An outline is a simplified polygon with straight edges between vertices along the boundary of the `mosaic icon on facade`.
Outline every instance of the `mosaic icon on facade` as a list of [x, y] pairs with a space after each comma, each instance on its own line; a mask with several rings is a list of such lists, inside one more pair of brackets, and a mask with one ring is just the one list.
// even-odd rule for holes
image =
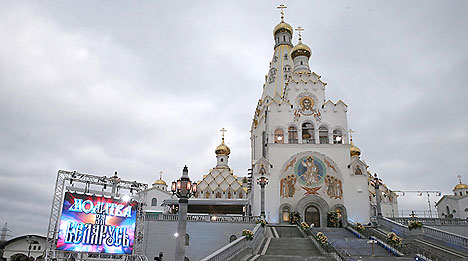
[[306, 186], [316, 186], [322, 183], [326, 174], [326, 167], [323, 162], [319, 159], [313, 156], [305, 156], [296, 161], [294, 171], [298, 181], [302, 184]]

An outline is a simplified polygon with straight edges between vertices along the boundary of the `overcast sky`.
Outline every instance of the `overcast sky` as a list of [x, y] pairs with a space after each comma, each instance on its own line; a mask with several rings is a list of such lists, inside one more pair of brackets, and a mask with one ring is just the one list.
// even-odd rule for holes
[[[468, 104], [468, 29], [468, 1], [264, 1], [40, 1], [0, 1], [0, 226], [7, 222], [13, 236], [29, 233], [46, 234], [56, 176], [59, 169], [109, 176], [116, 170], [123, 179], [153, 183], [161, 169], [167, 183], [179, 177], [183, 166], [188, 164], [191, 178], [198, 180], [216, 164], [214, 150], [220, 142], [220, 128], [227, 128], [226, 142], [231, 149], [230, 165], [236, 175], [244, 176], [250, 165], [250, 125], [273, 52], [273, 28], [281, 20], [276, 5], [286, 3], [285, 20], [293, 26], [304, 27], [303, 40], [314, 50], [309, 65], [327, 83], [326, 96], [333, 101], [343, 100], [348, 106], [348, 126], [354, 130], [354, 140], [372, 173], [377, 172], [393, 190], [438, 190], [450, 194], [460, 175], [468, 184]], [[414, 194], [399, 198], [400, 210], [428, 210], [427, 199]]]

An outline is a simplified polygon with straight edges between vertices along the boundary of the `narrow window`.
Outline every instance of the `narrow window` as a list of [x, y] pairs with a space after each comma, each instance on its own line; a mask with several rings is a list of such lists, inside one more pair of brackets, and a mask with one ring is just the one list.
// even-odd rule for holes
[[190, 237], [189, 234], [186, 234], [185, 237], [185, 245], [188, 246], [189, 246], [190, 241]]
[[300, 61], [300, 64], [303, 65], [303, 61]]
[[329, 142], [328, 130], [325, 126], [321, 126], [319, 129], [319, 138], [320, 144], [328, 144]]
[[334, 130], [333, 133], [333, 143], [336, 144], [343, 144], [343, 140], [342, 133], [340, 130]]
[[291, 125], [288, 129], [288, 143], [295, 144], [299, 143], [298, 142], [298, 135], [296, 127], [292, 126]]
[[286, 41], [285, 36], [283, 36], [283, 41]]
[[152, 198], [151, 205], [152, 206], [157, 206], [157, 198]]
[[282, 143], [280, 144], [284, 143], [284, 133], [282, 129], [280, 128], [279, 128], [275, 130], [274, 135], [274, 143]]
[[314, 127], [312, 123], [303, 123], [302, 128], [302, 139], [303, 143], [314, 144], [315, 142], [315, 132]]

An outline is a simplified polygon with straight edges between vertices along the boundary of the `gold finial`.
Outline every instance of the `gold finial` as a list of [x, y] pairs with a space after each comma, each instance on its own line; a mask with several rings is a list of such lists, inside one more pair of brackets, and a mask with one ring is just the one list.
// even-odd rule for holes
[[352, 142], [352, 133], [353, 133], [356, 132], [351, 129], [349, 129], [350, 139]]
[[222, 139], [224, 142], [224, 136], [226, 131], [227, 131], [224, 127], [220, 130], [222, 133]]
[[284, 22], [284, 9], [288, 8], [283, 4], [281, 4], [276, 8], [281, 9], [281, 22]]
[[461, 176], [461, 175], [456, 176], [458, 177], [460, 185], [461, 183], [462, 185]]
[[302, 43], [302, 37], [301, 39], [302, 35], [301, 32], [305, 30], [300, 26], [299, 25], [296, 29], [297, 32], [298, 30], [299, 43]]

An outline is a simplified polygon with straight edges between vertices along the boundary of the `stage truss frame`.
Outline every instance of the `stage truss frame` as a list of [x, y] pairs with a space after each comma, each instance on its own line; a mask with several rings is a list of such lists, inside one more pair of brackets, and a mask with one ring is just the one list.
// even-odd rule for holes
[[[123, 180], [117, 176], [117, 171], [114, 176], [108, 177], [82, 173], [74, 171], [59, 170], [57, 176], [53, 197], [47, 234], [47, 247], [45, 251], [45, 260], [64, 259], [74, 255], [77, 260], [82, 259], [89, 259], [83, 255], [94, 254], [100, 254], [98, 253], [70, 252], [71, 251], [56, 250], [56, 242], [58, 235], [59, 224], [64, 197], [66, 191], [71, 191], [95, 194], [96, 195], [109, 196], [117, 198], [121, 198], [127, 195], [138, 203], [135, 231], [134, 250], [132, 255], [112, 254], [105, 254], [114, 259], [122, 259], [123, 256], [127, 260], [139, 260], [146, 261], [147, 259], [142, 252], [142, 248], [144, 237], [144, 228], [145, 222], [144, 208], [146, 204], [146, 191], [149, 185], [135, 181]], [[70, 186], [66, 186], [66, 182], [69, 182]], [[95, 186], [101, 190], [94, 190]]]

